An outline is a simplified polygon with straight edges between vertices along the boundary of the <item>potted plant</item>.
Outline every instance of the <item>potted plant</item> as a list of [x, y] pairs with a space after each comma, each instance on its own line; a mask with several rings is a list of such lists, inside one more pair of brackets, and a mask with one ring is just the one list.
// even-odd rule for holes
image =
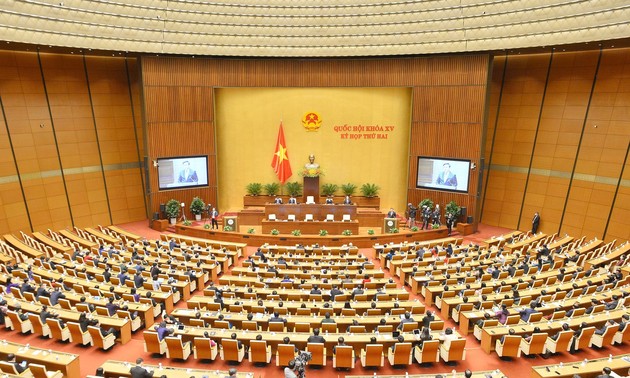
[[323, 184], [321, 190], [321, 194], [326, 197], [331, 196], [332, 196], [336, 193], [338, 189], [338, 185], [330, 183], [325, 183], [327, 184]]
[[342, 235], [347, 236], [351, 236], [352, 234], [353, 233], [349, 230], [347, 229], [342, 231]]
[[302, 190], [302, 184], [296, 181], [297, 182], [288, 182], [285, 184], [285, 188], [286, 188], [289, 195], [293, 197], [297, 197], [301, 194]]
[[275, 182], [274, 183], [270, 183], [266, 184], [263, 186], [265, 193], [269, 196], [276, 196], [279, 192], [280, 188], [280, 184]]
[[421, 209], [426, 206], [427, 207], [430, 209], [432, 209], [434, 204], [432, 200], [427, 198], [425, 198], [419, 203], [418, 208]]
[[194, 197], [192, 201], [191, 200], [190, 209], [191, 213], [195, 215], [195, 220], [200, 221], [201, 220], [201, 216], [206, 206], [203, 200], [199, 197]]
[[367, 235], [374, 235], [375, 233], [376, 232], [372, 229], [368, 229], [367, 233], [369, 234]]
[[301, 230], [297, 229], [296, 230], [292, 230], [291, 233], [294, 236], [300, 236], [301, 234]]
[[207, 230], [211, 228], [211, 225], [210, 224], [206, 224], [202, 227]]
[[397, 228], [391, 228], [390, 231], [390, 233], [395, 233], [393, 234], [398, 233], [399, 233], [399, 229]]
[[183, 223], [184, 226], [190, 226], [192, 225], [192, 221], [188, 220], [185, 220]]
[[364, 196], [369, 198], [378, 196], [378, 194], [380, 187], [375, 184], [371, 183], [366, 183], [362, 185], [360, 189], [362, 193]]
[[224, 226], [223, 231], [228, 232], [234, 231], [232, 230], [234, 229], [230, 226]]
[[170, 223], [174, 225], [175, 224], [180, 213], [180, 202], [174, 199], [172, 199], [167, 202], [165, 206], [165, 210], [166, 216], [170, 219]]
[[319, 236], [326, 236], [328, 235], [328, 231], [324, 229], [320, 229], [322, 230], [319, 230]]
[[348, 196], [352, 196], [355, 192], [357, 187], [356, 185], [351, 183], [346, 183], [348, 184], [343, 184], [341, 185], [341, 189], [344, 195]]
[[253, 228], [249, 228], [247, 231], [248, 234], [253, 234], [255, 233], [255, 229]]
[[412, 226], [414, 227], [411, 227], [411, 230], [412, 232], [416, 232], [420, 229], [416, 226]]
[[272, 229], [270, 233], [272, 235], [279, 235], [279, 231], [276, 229]]
[[262, 183], [254, 182], [253, 183], [249, 183], [246, 187], [246, 189], [247, 195], [252, 196], [258, 196], [262, 193], [263, 187]]

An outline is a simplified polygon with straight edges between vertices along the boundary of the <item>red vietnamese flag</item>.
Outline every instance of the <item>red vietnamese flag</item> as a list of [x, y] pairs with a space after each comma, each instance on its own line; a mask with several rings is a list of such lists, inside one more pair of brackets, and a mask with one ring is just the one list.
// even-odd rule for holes
[[282, 185], [287, 181], [292, 174], [292, 171], [290, 165], [283, 129], [282, 122], [281, 123], [279, 129], [275, 151], [271, 164]]

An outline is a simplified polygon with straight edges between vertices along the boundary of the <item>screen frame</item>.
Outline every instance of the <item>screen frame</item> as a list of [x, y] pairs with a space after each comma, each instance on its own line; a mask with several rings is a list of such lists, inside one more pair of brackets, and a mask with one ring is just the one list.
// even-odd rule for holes
[[[158, 165], [157, 169], [158, 171], [157, 175], [158, 187], [159, 192], [165, 191], [182, 190], [205, 187], [209, 187], [210, 182], [208, 172], [208, 155], [188, 155], [186, 156], [180, 156], [160, 157], [155, 159]], [[160, 186], [159, 173], [159, 168], [160, 162], [167, 160], [180, 159], [190, 159], [193, 158], [205, 158], [206, 175], [206, 179], [207, 183], [205, 184], [188, 185], [168, 188], [164, 188]]]
[[[415, 185], [416, 189], [430, 190], [439, 191], [449, 192], [463, 194], [469, 194], [469, 189], [471, 173], [471, 168], [472, 160], [463, 158], [456, 158], [433, 156], [417, 156], [416, 175]], [[420, 174], [419, 169], [421, 159], [427, 159], [438, 160], [446, 162], [453, 161], [464, 162], [468, 162], [467, 179], [467, 183], [466, 190], [448, 189], [423, 186], [418, 186], [418, 179]]]

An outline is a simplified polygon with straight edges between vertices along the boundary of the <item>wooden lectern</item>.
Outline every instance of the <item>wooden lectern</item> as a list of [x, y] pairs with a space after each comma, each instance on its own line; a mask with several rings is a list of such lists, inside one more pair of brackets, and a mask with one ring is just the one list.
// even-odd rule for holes
[[319, 203], [319, 177], [303, 177], [303, 198], [302, 203], [306, 203], [308, 196], [313, 196], [315, 203]]
[[237, 216], [224, 216], [223, 219], [223, 231], [225, 231], [225, 227], [227, 226], [231, 227], [231, 232], [239, 232], [238, 220]]
[[384, 218], [383, 229], [383, 233], [393, 233], [392, 230], [398, 228], [398, 219], [396, 218]]

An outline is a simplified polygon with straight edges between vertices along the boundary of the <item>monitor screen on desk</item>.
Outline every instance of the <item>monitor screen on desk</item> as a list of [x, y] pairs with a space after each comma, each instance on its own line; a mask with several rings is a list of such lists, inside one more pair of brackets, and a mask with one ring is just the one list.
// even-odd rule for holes
[[451, 159], [432, 157], [418, 157], [416, 188], [468, 193], [468, 186], [471, 160], [455, 159]]

